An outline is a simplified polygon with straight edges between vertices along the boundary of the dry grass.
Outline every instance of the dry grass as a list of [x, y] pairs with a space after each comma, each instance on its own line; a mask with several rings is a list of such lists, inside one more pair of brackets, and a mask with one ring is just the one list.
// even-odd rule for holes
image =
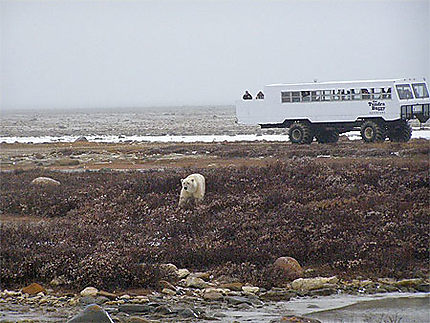
[[[410, 277], [427, 273], [429, 266], [429, 211], [428, 144], [397, 145], [395, 149], [410, 153], [406, 159], [390, 155], [394, 144], [380, 145], [353, 145], [297, 147], [295, 157], [303, 150], [305, 157], [286, 158], [294, 149], [276, 152], [272, 145], [260, 143], [252, 152], [248, 146], [212, 145], [217, 154], [225, 156], [275, 155], [278, 161], [264, 166], [209, 168], [174, 168], [163, 171], [133, 172], [89, 172], [71, 174], [39, 170], [18, 171], [2, 174], [1, 189], [2, 220], [1, 229], [1, 286], [5, 288], [34, 281], [49, 282], [53, 277], [63, 276], [69, 288], [79, 288], [89, 284], [108, 289], [154, 286], [164, 274], [155, 264], [171, 262], [180, 267], [202, 270], [212, 270], [217, 274], [226, 273], [248, 282], [269, 287], [282, 284], [283, 278], [270, 266], [278, 256], [294, 256], [304, 267], [316, 269], [314, 274]], [[208, 188], [205, 202], [196, 209], [177, 210], [181, 178], [192, 172], [200, 172], [206, 176]], [[36, 176], [50, 176], [62, 182], [61, 188], [41, 188], [28, 185]], [[335, 159], [306, 157], [343, 150], [349, 150], [347, 158]], [[50, 221], [10, 221], [11, 217], [42, 218]]]

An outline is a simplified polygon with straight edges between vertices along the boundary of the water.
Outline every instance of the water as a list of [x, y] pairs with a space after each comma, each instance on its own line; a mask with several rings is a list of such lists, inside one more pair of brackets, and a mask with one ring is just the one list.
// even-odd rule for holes
[[[286, 302], [270, 303], [261, 307], [255, 307], [244, 309], [227, 308], [215, 310], [212, 305], [208, 305], [207, 311], [220, 318], [221, 322], [259, 322], [263, 323], [278, 320], [285, 315], [298, 315], [317, 319], [324, 323], [425, 323], [430, 322], [429, 305], [430, 299], [428, 293], [388, 293], [386, 294], [364, 295], [339, 295], [311, 298], [299, 298]], [[50, 311], [46, 308], [17, 305], [2, 306], [0, 308], [0, 320], [8, 320], [18, 322], [28, 320], [36, 320], [40, 322], [49, 322], [62, 321], [73, 316], [81, 310], [79, 307], [58, 308], [57, 311]]]

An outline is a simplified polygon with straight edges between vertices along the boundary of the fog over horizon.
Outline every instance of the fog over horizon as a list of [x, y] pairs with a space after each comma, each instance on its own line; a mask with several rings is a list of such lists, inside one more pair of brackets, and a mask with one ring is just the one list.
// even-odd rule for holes
[[430, 78], [430, 0], [403, 1], [397, 0], [355, 1], [351, 0], [291, 1], [244, 1], [186, 0], [122, 1], [110, 0], [88, 1], [71, 0], [55, 1], [28, 0], [24, 1], [0, 0], [0, 106], [2, 110], [25, 109], [116, 108], [194, 105], [233, 105], [246, 88], [254, 94], [266, 84], [346, 80], [401, 78], [405, 77]]

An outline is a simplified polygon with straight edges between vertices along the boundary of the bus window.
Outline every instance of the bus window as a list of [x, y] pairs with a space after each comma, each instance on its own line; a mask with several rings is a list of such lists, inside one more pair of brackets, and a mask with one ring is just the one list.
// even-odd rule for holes
[[406, 99], [410, 99], [413, 97], [412, 94], [411, 88], [409, 84], [405, 84], [401, 85], [396, 85], [397, 90], [399, 98], [399, 99], [403, 100]]
[[292, 102], [300, 102], [300, 92], [296, 91], [298, 92], [292, 92]]
[[310, 91], [301, 91], [302, 99], [303, 102], [309, 102], [310, 100]]
[[419, 83], [411, 85], [413, 86], [414, 93], [416, 98], [428, 98], [429, 96], [428, 89], [427, 91], [426, 84], [424, 83]]
[[363, 100], [367, 100], [370, 99], [370, 95], [368, 89], [364, 88], [361, 89], [362, 98]]
[[321, 98], [321, 101], [331, 101], [331, 91], [329, 90], [323, 90], [322, 92], [323, 94]]
[[352, 93], [348, 90], [346, 90], [342, 89], [341, 92], [341, 99], [344, 100], [350, 100], [350, 93]]
[[339, 100], [340, 100], [340, 90], [333, 90], [332, 93], [332, 100], [336, 101]]
[[382, 89], [380, 88], [372, 88], [371, 91], [372, 95], [372, 99], [380, 99], [382, 98], [381, 93], [382, 95]]
[[321, 91], [317, 90], [319, 91], [312, 91], [311, 94], [311, 101], [320, 101], [321, 97]]
[[352, 89], [350, 90], [351, 96], [351, 100], [359, 100], [361, 99], [360, 90], [361, 89]]
[[281, 102], [283, 103], [287, 103], [291, 102], [291, 92], [281, 92]]

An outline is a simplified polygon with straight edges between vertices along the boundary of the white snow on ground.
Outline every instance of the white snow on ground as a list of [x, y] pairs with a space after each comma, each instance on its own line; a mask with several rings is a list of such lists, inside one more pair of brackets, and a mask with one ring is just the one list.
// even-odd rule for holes
[[[288, 141], [288, 135], [204, 135], [172, 136], [167, 135], [163, 136], [109, 136], [89, 135], [85, 137], [91, 142], [101, 142], [116, 143], [129, 141], [146, 142], [212, 142], [219, 142], [256, 141]], [[5, 143], [42, 143], [65, 142], [74, 142], [79, 136], [61, 136], [59, 137], [45, 136], [39, 137], [0, 137], [0, 142]], [[415, 129], [412, 134], [412, 138], [419, 138], [430, 139], [430, 130], [421, 130]], [[352, 131], [346, 134], [350, 140], [360, 140], [361, 136], [359, 131]]]

